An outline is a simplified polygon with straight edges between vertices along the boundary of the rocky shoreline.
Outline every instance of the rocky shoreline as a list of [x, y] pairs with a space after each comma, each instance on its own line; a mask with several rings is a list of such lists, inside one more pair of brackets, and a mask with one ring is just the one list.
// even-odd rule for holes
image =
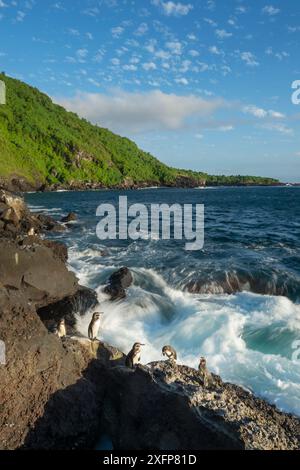
[[[155, 187], [167, 188], [190, 189], [207, 186], [206, 181], [197, 179], [192, 177], [182, 176], [177, 178], [174, 182], [167, 184], [160, 184], [156, 181], [151, 181], [136, 183], [131, 178], [125, 178], [122, 184], [110, 186], [106, 186], [99, 183], [90, 183], [75, 181], [68, 184], [63, 184], [45, 185], [47, 184], [37, 182], [33, 184], [23, 178], [15, 176], [9, 179], [0, 178], [0, 190], [5, 190], [11, 192], [18, 192], [23, 193], [36, 191], [40, 192], [71, 191], [81, 191], [107, 189], [108, 190], [134, 190]], [[244, 184], [231, 185], [224, 185], [230, 187], [247, 187], [256, 186], [256, 184]], [[278, 182], [266, 185], [262, 183], [260, 186], [274, 186], [278, 187], [285, 186], [287, 184]], [[224, 186], [217, 184], [211, 183], [209, 186]], [[296, 183], [291, 186], [298, 186]]]
[[[157, 362], [131, 369], [126, 368], [124, 354], [113, 346], [97, 341], [92, 342], [77, 333], [74, 313], [83, 314], [97, 307], [97, 297], [95, 292], [78, 284], [78, 280], [67, 268], [68, 249], [62, 244], [45, 239], [47, 232], [65, 230], [63, 225], [42, 214], [31, 214], [21, 198], [0, 190], [0, 340], [4, 342], [6, 350], [6, 364], [0, 365], [0, 449], [93, 449], [101, 435], [109, 436], [116, 450], [140, 449], [155, 450], [236, 449], [291, 450], [300, 449], [300, 421], [297, 417], [284, 413], [236, 385], [223, 382], [220, 377], [213, 376], [213, 385], [205, 387], [197, 371], [191, 368], [166, 362]], [[107, 292], [113, 300], [123, 298], [132, 281], [129, 271], [125, 269], [108, 279]], [[63, 316], [66, 320], [67, 338], [59, 339], [52, 331], [54, 326]]]

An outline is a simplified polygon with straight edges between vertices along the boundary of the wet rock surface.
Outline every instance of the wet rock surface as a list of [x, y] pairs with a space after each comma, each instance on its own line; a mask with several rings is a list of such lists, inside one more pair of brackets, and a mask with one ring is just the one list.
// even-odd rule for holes
[[115, 272], [110, 276], [108, 285], [105, 287], [104, 292], [109, 295], [112, 301], [119, 300], [126, 297], [126, 289], [130, 287], [133, 283], [133, 279], [132, 275], [130, 271], [127, 267], [122, 267], [121, 269]]
[[74, 212], [70, 212], [69, 214], [61, 219], [61, 222], [66, 223], [72, 222], [77, 220], [77, 216]]
[[58, 323], [63, 318], [65, 318], [68, 334], [76, 334], [76, 315], [83, 315], [90, 309], [94, 309], [98, 304], [97, 293], [91, 289], [79, 285], [74, 295], [68, 296], [57, 302], [38, 309], [38, 313], [43, 322], [49, 330], [53, 329], [54, 325]]

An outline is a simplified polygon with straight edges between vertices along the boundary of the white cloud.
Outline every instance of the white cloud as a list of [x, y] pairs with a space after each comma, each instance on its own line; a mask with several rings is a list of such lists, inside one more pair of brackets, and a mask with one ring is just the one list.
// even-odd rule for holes
[[16, 21], [19, 22], [23, 22], [26, 15], [23, 11], [19, 11], [17, 12]]
[[170, 59], [171, 55], [169, 52], [162, 50], [157, 50], [159, 51], [155, 52], [155, 57], [159, 59], [166, 60]]
[[281, 61], [282, 60], [285, 58], [289, 57], [290, 55], [289, 53], [285, 51], [275, 52], [271, 46], [270, 46], [265, 49], [265, 54], [267, 55], [276, 57], [277, 59]]
[[134, 34], [138, 36], [142, 36], [146, 34], [147, 33], [149, 29], [147, 24], [145, 23], [141, 23], [137, 29]]
[[113, 58], [112, 57], [111, 62], [114, 66], [116, 66], [120, 65], [120, 59], [116, 58]]
[[277, 111], [270, 110], [269, 112], [268, 110], [268, 112], [270, 116], [271, 117], [275, 119], [284, 119], [287, 117], [284, 114]]
[[288, 127], [284, 124], [280, 123], [267, 123], [262, 126], [263, 128], [271, 131], [275, 131], [285, 135], [290, 136], [294, 135], [294, 130]]
[[216, 7], [215, 1], [213, 0], [207, 0], [207, 3], [206, 8], [209, 10], [214, 10]]
[[217, 36], [221, 39], [225, 39], [231, 37], [232, 35], [232, 33], [230, 33], [223, 29], [217, 29], [215, 32]]
[[69, 28], [68, 31], [69, 34], [73, 36], [78, 36], [80, 35], [79, 31], [73, 28]]
[[147, 62], [149, 63], [145, 63], [142, 65], [143, 69], [147, 71], [156, 70], [156, 68], [157, 68], [155, 63], [153, 62]]
[[153, 5], [161, 7], [162, 11], [168, 16], [185, 16], [193, 9], [193, 5], [189, 3], [190, 4], [185, 4], [178, 2], [176, 3], [172, 1], [152, 0]]
[[182, 77], [183, 78], [176, 78], [175, 81], [177, 84], [185, 85], [185, 86], [189, 84], [188, 80], [186, 78]]
[[93, 85], [97, 87], [101, 87], [101, 84], [94, 79], [92, 78], [88, 78], [87, 81]]
[[245, 62], [247, 66], [256, 67], [254, 66], [259, 66], [259, 62], [257, 61], [255, 56], [253, 53], [249, 52], [239, 52], [239, 53], [241, 60]]
[[291, 33], [299, 32], [300, 30], [300, 26], [288, 26], [288, 31]]
[[120, 26], [119, 26], [112, 28], [111, 31], [113, 37], [116, 38], [120, 37], [120, 35], [124, 32], [124, 28]]
[[239, 14], [245, 14], [247, 12], [247, 8], [244, 6], [237, 6], [236, 9], [236, 13]]
[[137, 71], [137, 66], [132, 64], [125, 64], [123, 67], [124, 70], [127, 71]]
[[262, 119], [269, 117], [273, 119], [285, 119], [285, 115], [277, 111], [271, 110], [266, 110], [262, 108], [260, 108], [254, 105], [248, 105], [243, 108], [243, 112], [247, 114], [249, 114], [257, 118]]
[[229, 132], [234, 130], [234, 126], [230, 125], [223, 125], [225, 126], [221, 126], [218, 128], [217, 129], [222, 132]]
[[83, 62], [85, 58], [86, 58], [88, 54], [88, 50], [84, 48], [80, 49], [79, 48], [76, 52], [76, 55], [79, 61], [82, 62]]
[[95, 17], [99, 15], [100, 13], [100, 11], [98, 7], [91, 7], [93, 8], [88, 8], [82, 12], [84, 14], [88, 16]]
[[193, 63], [189, 60], [184, 60], [182, 63], [180, 68], [179, 71], [184, 74], [189, 71], [192, 64]]
[[218, 24], [213, 20], [209, 18], [204, 18], [204, 21], [214, 28], [218, 26]]
[[130, 63], [133, 64], [139, 64], [140, 62], [140, 58], [134, 55], [130, 60]]
[[209, 47], [209, 52], [216, 55], [221, 55], [222, 52], [221, 52], [217, 46], [213, 46]]
[[253, 115], [255, 117], [261, 119], [267, 117], [268, 112], [264, 110], [264, 109], [256, 107], [255, 105], [248, 105], [250, 106], [245, 106], [243, 109], [244, 113]]
[[171, 42], [167, 42], [166, 45], [167, 49], [169, 49], [173, 54], [177, 55], [181, 55], [182, 53], [182, 44], [178, 41], [169, 41]]
[[146, 93], [138, 93], [116, 92], [110, 95], [87, 93], [78, 93], [74, 98], [57, 98], [56, 101], [69, 110], [73, 111], [95, 123], [109, 128], [117, 132], [125, 133], [128, 132], [136, 133], [140, 132], [168, 130], [177, 130], [185, 128], [188, 126], [191, 119], [204, 117], [212, 115], [218, 109], [225, 106], [224, 100], [218, 99], [206, 100], [195, 95], [179, 96], [175, 94], [166, 94], [158, 90]]
[[268, 15], [270, 16], [274, 16], [280, 13], [280, 9], [275, 7], [271, 5], [266, 5], [262, 10], [263, 13]]

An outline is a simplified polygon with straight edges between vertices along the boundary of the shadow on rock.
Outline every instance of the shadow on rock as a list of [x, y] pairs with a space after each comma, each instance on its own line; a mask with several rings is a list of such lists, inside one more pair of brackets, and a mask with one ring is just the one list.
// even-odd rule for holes
[[83, 372], [82, 377], [73, 384], [54, 393], [45, 406], [43, 414], [35, 423], [27, 435], [21, 449], [93, 449], [99, 439], [99, 435], [107, 433], [103, 421], [103, 407], [106, 403], [107, 385], [107, 372], [110, 367], [124, 364], [123, 354], [115, 348], [97, 341], [93, 343], [84, 338], [77, 339], [67, 338], [63, 347], [76, 351], [79, 344], [86, 349], [86, 353], [95, 356]]

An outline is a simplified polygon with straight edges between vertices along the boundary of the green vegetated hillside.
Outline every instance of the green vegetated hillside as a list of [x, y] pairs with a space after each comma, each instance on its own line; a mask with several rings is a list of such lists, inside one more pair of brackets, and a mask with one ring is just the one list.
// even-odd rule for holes
[[136, 184], [185, 185], [189, 182], [193, 185], [205, 183], [210, 184], [270, 184], [278, 182], [270, 178], [210, 176], [204, 173], [173, 169], [162, 163], [151, 155], [139, 149], [135, 143], [108, 130], [94, 125], [59, 106], [54, 104], [48, 96], [20, 81], [8, 77], [4, 74], [0, 74], [0, 80], [5, 81], [7, 104], [0, 106], [0, 178], [9, 180], [12, 176], [23, 178], [36, 187], [43, 185], [67, 186], [76, 183], [96, 183], [109, 187]]

